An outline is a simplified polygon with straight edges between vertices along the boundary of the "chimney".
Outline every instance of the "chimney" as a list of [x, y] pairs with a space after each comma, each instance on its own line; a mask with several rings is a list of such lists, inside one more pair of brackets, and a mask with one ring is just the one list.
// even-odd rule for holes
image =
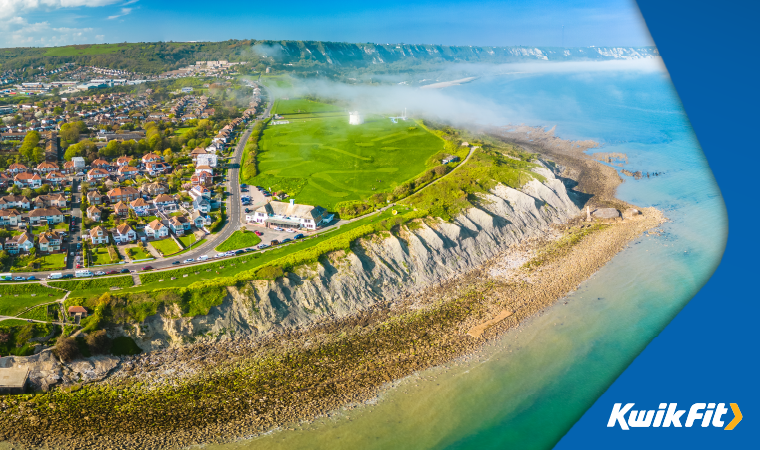
[[290, 201], [290, 205], [293, 206], [294, 204], [294, 199], [291, 198]]

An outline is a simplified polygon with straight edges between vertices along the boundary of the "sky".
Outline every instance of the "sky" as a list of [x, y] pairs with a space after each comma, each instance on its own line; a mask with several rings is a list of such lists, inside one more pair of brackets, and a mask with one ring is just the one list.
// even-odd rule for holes
[[299, 1], [275, 2], [232, 0], [217, 2], [188, 0], [0, 0], [0, 47], [60, 46], [73, 44], [164, 41], [220, 41], [230, 39], [312, 40], [352, 42], [495, 46], [641, 46], [654, 45], [634, 0], [527, 0], [477, 1], [423, 0], [372, 2], [335, 0], [331, 1]]

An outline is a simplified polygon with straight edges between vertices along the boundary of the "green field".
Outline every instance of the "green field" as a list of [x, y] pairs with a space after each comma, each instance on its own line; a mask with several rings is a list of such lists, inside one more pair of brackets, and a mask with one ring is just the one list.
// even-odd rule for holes
[[306, 114], [313, 113], [334, 112], [338, 112], [342, 110], [342, 108], [332, 105], [305, 99], [295, 99], [291, 100], [276, 100], [272, 110], [273, 114], [286, 115]]
[[190, 233], [192, 234], [187, 234], [178, 238], [178, 239], [183, 245], [186, 248], [191, 245], [195, 243], [196, 239], [194, 233]]
[[284, 89], [288, 89], [293, 87], [293, 82], [290, 76], [286, 75], [269, 75], [263, 74], [261, 77], [262, 84], [268, 87], [272, 87]]
[[173, 254], [180, 251], [180, 249], [173, 239], [169, 237], [165, 238], [165, 239], [149, 243], [164, 256], [168, 255]]
[[0, 315], [11, 316], [15, 316], [27, 308], [37, 305], [52, 302], [63, 297], [66, 293], [57, 289], [48, 288], [36, 283], [24, 283], [26, 284], [8, 285], [0, 285]]
[[219, 252], [223, 252], [241, 249], [248, 247], [252, 247], [259, 244], [262, 240], [253, 232], [242, 232], [238, 230], [234, 232], [231, 236], [215, 249]]
[[[287, 192], [300, 204], [321, 205], [329, 210], [342, 201], [364, 199], [376, 193], [391, 191], [394, 187], [414, 178], [427, 169], [440, 163], [430, 158], [443, 150], [443, 140], [412, 121], [393, 123], [388, 119], [380, 116], [366, 117], [364, 125], [350, 126], [346, 114], [328, 112], [301, 119], [301, 114], [285, 115], [290, 124], [269, 126], [264, 132], [259, 145], [258, 165], [259, 175], [241, 182]], [[302, 110], [308, 107], [315, 109], [332, 109], [332, 105], [326, 105], [301, 99], [279, 101], [277, 107], [284, 111]]]

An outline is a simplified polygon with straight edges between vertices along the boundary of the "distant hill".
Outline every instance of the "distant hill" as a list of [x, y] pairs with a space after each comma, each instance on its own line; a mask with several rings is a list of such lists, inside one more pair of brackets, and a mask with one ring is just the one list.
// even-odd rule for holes
[[242, 61], [268, 65], [292, 65], [293, 70], [312, 70], [319, 67], [340, 71], [346, 68], [356, 68], [390, 64], [432, 64], [446, 62], [471, 62], [498, 63], [543, 60], [553, 61], [631, 59], [659, 56], [656, 47], [597, 47], [575, 48], [545, 47], [488, 47], [324, 42], [314, 41], [282, 41], [230, 40], [219, 42], [167, 42], [143, 43], [99, 44], [44, 48], [16, 48], [0, 49], [0, 71], [68, 62], [154, 74], [183, 67], [198, 60], [217, 60]]

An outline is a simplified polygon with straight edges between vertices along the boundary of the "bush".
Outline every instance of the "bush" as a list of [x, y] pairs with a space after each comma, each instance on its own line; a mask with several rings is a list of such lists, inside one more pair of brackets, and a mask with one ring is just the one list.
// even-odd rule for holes
[[91, 354], [102, 354], [106, 353], [110, 350], [112, 343], [110, 338], [109, 338], [104, 330], [100, 330], [91, 333], [87, 336], [85, 340]]
[[120, 287], [125, 288], [134, 286], [134, 282], [131, 276], [127, 275], [125, 276], [87, 279], [81, 280], [72, 280], [49, 282], [50, 286], [56, 287], [71, 291], [77, 290], [101, 288]]
[[54, 353], [63, 361], [67, 363], [75, 359], [80, 356], [79, 348], [75, 339], [70, 337], [59, 337], [56, 344], [54, 349]]
[[336, 204], [335, 208], [341, 219], [349, 219], [366, 214], [375, 210], [375, 208], [371, 205], [361, 201], [353, 200], [355, 201], [344, 201]]
[[143, 351], [140, 348], [131, 337], [124, 336], [118, 337], [113, 340], [111, 348], [111, 354], [116, 356], [120, 356], [135, 355], [139, 354]]
[[256, 271], [256, 278], [260, 279], [269, 280], [274, 280], [283, 276], [284, 274], [282, 267], [276, 266], [266, 266]]

